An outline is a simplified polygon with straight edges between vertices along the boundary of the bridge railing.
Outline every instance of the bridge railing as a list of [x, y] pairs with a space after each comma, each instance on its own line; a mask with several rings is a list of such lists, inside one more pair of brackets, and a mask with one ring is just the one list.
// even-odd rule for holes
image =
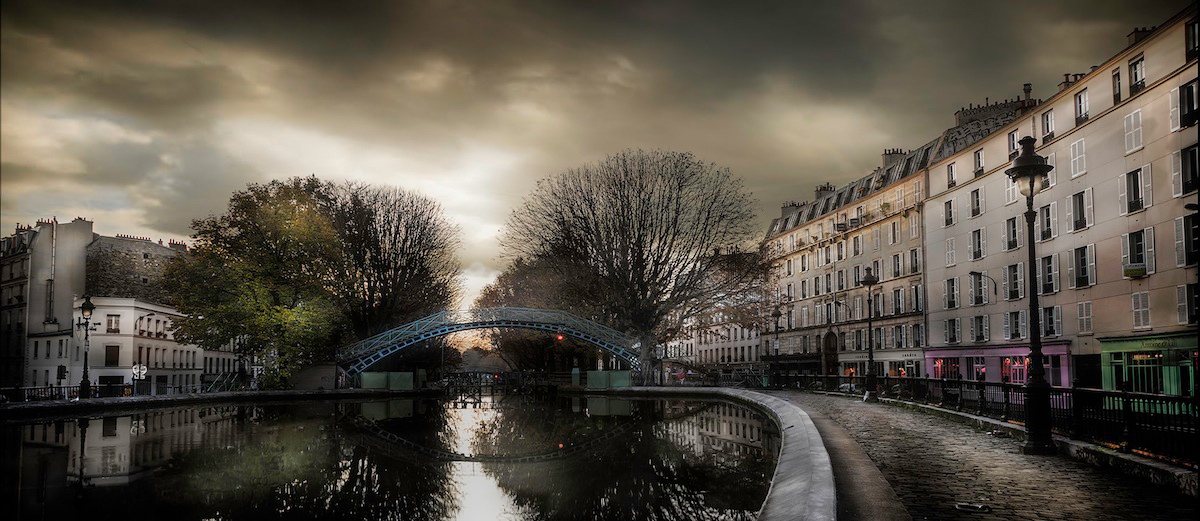
[[[1052, 387], [1050, 395], [1052, 430], [1061, 435], [1110, 447], [1125, 452], [1133, 452], [1195, 468], [1200, 467], [1200, 402], [1192, 397], [1073, 387]], [[879, 376], [877, 380], [879, 396], [976, 414], [1018, 424], [1025, 424], [1025, 388], [1022, 384], [977, 381]], [[803, 375], [799, 376], [774, 376], [773, 386], [858, 394], [866, 392], [865, 377]]]

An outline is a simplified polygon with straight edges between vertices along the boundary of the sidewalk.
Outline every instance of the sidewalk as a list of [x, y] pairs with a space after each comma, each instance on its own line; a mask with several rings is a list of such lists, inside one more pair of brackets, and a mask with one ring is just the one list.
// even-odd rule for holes
[[[814, 413], [826, 415], [849, 432], [885, 476], [913, 519], [1005, 520], [1010, 519], [1087, 520], [1167, 520], [1200, 518], [1196, 499], [1061, 456], [1026, 456], [1019, 453], [1020, 441], [994, 436], [948, 419], [883, 404], [864, 403], [856, 398], [785, 391], [771, 393]], [[971, 505], [984, 505], [973, 512]]]

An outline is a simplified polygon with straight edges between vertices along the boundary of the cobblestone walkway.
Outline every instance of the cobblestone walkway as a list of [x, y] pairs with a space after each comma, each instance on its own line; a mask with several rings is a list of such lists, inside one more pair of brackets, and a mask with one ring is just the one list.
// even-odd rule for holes
[[[1063, 457], [1021, 455], [1017, 439], [992, 437], [981, 431], [946, 419], [883, 404], [868, 404], [852, 398], [793, 392], [774, 393], [808, 410], [829, 416], [853, 436], [884, 475], [914, 519], [1006, 520], [1010, 519], [1063, 520], [1149, 520], [1162, 521], [1200, 519], [1200, 510], [1195, 499], [1110, 471], [1100, 469]], [[983, 504], [991, 509], [987, 512], [968, 512], [955, 509], [957, 503]]]

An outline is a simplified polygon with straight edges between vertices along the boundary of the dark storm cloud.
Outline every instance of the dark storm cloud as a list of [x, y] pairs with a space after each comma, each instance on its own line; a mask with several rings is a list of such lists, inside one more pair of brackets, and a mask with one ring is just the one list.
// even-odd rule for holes
[[[1019, 95], [1022, 82], [1034, 83], [1036, 97], [1049, 98], [1063, 72], [1083, 72], [1122, 48], [1131, 27], [1157, 24], [1187, 5], [1187, 1], [1113, 2], [828, 1], [820, 2], [444, 1], [370, 2], [42, 1], [0, 3], [0, 76], [3, 80], [5, 221], [45, 209], [24, 208], [7, 187], [28, 189], [46, 177], [85, 174], [101, 186], [126, 187], [143, 216], [139, 226], [184, 235], [188, 221], [222, 209], [230, 191], [254, 181], [312, 173], [331, 179], [356, 178], [419, 189], [441, 200], [449, 214], [485, 238], [539, 178], [629, 147], [683, 149], [733, 169], [757, 195], [765, 221], [783, 200], [807, 198], [811, 185], [828, 180], [839, 184], [869, 172], [883, 147], [915, 147], [940, 134], [960, 106]], [[474, 242], [463, 253], [466, 262], [494, 266], [495, 244]]]

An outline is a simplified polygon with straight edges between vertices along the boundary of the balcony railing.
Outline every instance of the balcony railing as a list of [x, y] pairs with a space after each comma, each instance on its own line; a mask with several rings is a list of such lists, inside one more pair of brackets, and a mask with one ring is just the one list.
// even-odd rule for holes
[[1006, 242], [1006, 249], [1009, 250], [1013, 250], [1017, 248], [1018, 244], [1016, 240], [1015, 239], [1011, 239]]
[[1090, 285], [1090, 278], [1085, 274], [1076, 276], [1076, 287], [1085, 287]]
[[[1055, 433], [1128, 453], [1133, 452], [1193, 469], [1200, 469], [1200, 454], [1196, 449], [1196, 441], [1200, 435], [1200, 414], [1197, 403], [1191, 397], [1072, 387], [1052, 387], [1050, 391], [1051, 427]], [[877, 379], [878, 391], [881, 397], [995, 418], [1003, 422], [1025, 424], [1025, 386], [1019, 383], [983, 382], [978, 381], [881, 376]], [[771, 386], [847, 393], [861, 395], [865, 387], [865, 377], [772, 374], [769, 379]]]
[[1144, 209], [1144, 203], [1143, 199], [1139, 198], [1137, 199], [1131, 199], [1127, 201], [1127, 212], [1130, 213]]
[[1085, 122], [1089, 119], [1089, 115], [1086, 113], [1082, 114], [1075, 117], [1075, 125], [1079, 125]]
[[1130, 93], [1131, 95], [1135, 94], [1139, 92], [1145, 88], [1145, 80], [1138, 80], [1140, 81], [1133, 82], [1130, 86]]
[[1048, 228], [1043, 228], [1040, 233], [1041, 237], [1041, 240], [1049, 240], [1053, 237], [1052, 230]]
[[1074, 222], [1074, 226], [1073, 230], [1080, 230], [1085, 228], [1089, 225], [1085, 217], [1082, 219], [1076, 219]]
[[1042, 144], [1046, 144], [1054, 139], [1054, 132], [1049, 132], [1044, 135], [1042, 139]]

